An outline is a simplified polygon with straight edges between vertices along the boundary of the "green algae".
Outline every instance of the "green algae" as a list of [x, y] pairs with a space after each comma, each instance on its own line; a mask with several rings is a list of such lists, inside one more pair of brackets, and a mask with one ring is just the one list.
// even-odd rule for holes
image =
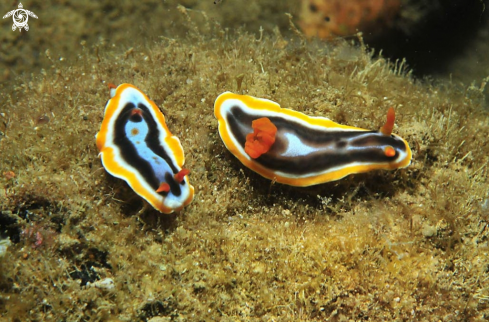
[[[314, 321], [331, 320], [483, 320], [489, 315], [488, 242], [488, 120], [483, 93], [485, 84], [462, 86], [447, 83], [431, 84], [414, 80], [403, 63], [374, 58], [366, 48], [342, 40], [329, 44], [282, 36], [279, 31], [265, 31], [261, 37], [242, 31], [228, 30], [199, 13], [181, 10], [179, 18], [186, 27], [186, 35], [165, 36], [155, 43], [122, 49], [109, 39], [82, 46], [76, 58], [60, 60], [44, 54], [49, 63], [40, 74], [20, 76], [1, 97], [0, 132], [0, 172], [13, 171], [16, 177], [0, 176], [0, 218], [2, 238], [8, 236], [13, 243], [0, 261], [0, 316], [8, 321], [146, 321], [163, 316], [167, 321], [248, 320]], [[348, 177], [339, 181], [303, 189], [274, 184], [247, 169], [227, 151], [219, 137], [213, 113], [214, 98], [226, 90], [272, 99], [282, 105], [311, 115], [323, 115], [343, 124], [373, 129], [382, 126], [387, 108], [394, 105], [397, 116], [395, 132], [407, 139], [413, 151], [413, 165], [395, 172], [377, 171]], [[178, 215], [163, 215], [151, 210], [139, 214], [144, 202], [122, 181], [108, 176], [97, 157], [94, 135], [99, 129], [108, 95], [108, 83], [132, 82], [150, 96], [164, 112], [169, 129], [182, 141], [192, 184], [196, 189], [195, 200]], [[93, 286], [110, 278], [114, 289]]]

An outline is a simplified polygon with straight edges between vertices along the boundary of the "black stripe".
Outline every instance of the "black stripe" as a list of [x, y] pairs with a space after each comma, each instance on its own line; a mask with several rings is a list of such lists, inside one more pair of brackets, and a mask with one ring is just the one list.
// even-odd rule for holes
[[[149, 162], [139, 156], [136, 149], [133, 144], [126, 135], [125, 130], [126, 124], [130, 117], [132, 122], [138, 122], [138, 114], [131, 116], [131, 112], [136, 106], [132, 103], [127, 103], [122, 110], [117, 119], [114, 126], [114, 144], [120, 149], [122, 158], [130, 165], [136, 169], [141, 175], [151, 186], [155, 191], [159, 188], [160, 183], [153, 170]], [[171, 159], [162, 146], [159, 141], [159, 136], [160, 132], [155, 121], [146, 105], [139, 103], [137, 107], [142, 110], [142, 115], [144, 120], [148, 126], [148, 133], [145, 139], [146, 145], [157, 155], [167, 162], [174, 174], [166, 173], [165, 178], [170, 186], [171, 193], [176, 196], [180, 196], [182, 192], [180, 186], [172, 176], [178, 172], [176, 167], [171, 161]], [[182, 186], [186, 181], [182, 181]]]
[[[299, 137], [306, 144], [312, 147], [329, 145], [332, 149], [328, 151], [322, 151], [299, 157], [283, 157], [280, 153], [286, 150], [287, 141], [281, 140], [279, 136], [269, 152], [254, 160], [266, 168], [277, 170], [294, 175], [306, 175], [312, 172], [323, 172], [328, 169], [345, 166], [354, 162], [365, 163], [390, 163], [399, 156], [399, 151], [406, 152], [406, 147], [403, 141], [394, 136], [386, 136], [376, 131], [343, 131], [317, 130], [306, 127], [297, 122], [291, 121], [285, 118], [273, 116], [268, 118], [277, 128], [279, 133], [290, 133]], [[251, 124], [253, 120], [263, 117], [246, 113], [240, 106], [233, 106], [225, 117], [231, 130], [231, 134], [243, 148], [246, 141], [246, 135], [252, 132]], [[391, 145], [397, 153], [392, 157], [386, 157], [384, 151], [378, 146], [386, 146]], [[343, 153], [341, 148], [347, 146], [356, 148]]]

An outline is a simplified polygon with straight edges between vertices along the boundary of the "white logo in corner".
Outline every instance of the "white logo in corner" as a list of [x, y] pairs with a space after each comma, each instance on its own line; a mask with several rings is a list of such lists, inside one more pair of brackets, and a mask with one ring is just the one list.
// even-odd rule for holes
[[23, 27], [27, 32], [29, 29], [29, 27], [27, 23], [28, 21], [28, 16], [30, 16], [37, 19], [38, 17], [32, 12], [28, 10], [23, 9], [23, 5], [19, 2], [18, 8], [9, 12], [5, 15], [4, 14], [3, 19], [13, 16], [13, 21], [12, 30], [14, 31], [18, 28], [19, 28], [19, 33]]

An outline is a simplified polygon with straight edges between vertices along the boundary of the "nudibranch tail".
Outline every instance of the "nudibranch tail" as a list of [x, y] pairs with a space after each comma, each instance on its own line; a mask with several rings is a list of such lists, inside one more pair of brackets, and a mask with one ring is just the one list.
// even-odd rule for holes
[[129, 84], [122, 84], [117, 87], [109, 84], [110, 98], [106, 105], [104, 119], [100, 130], [96, 136], [97, 146], [99, 150], [103, 165], [110, 174], [126, 181], [133, 190], [152, 205], [156, 209], [163, 213], [170, 213], [180, 210], [192, 201], [195, 189], [190, 185], [188, 178], [189, 171], [182, 168], [185, 160], [183, 150], [179, 140], [171, 134], [165, 122], [165, 117], [154, 103], [144, 93], [134, 86]]
[[308, 186], [340, 179], [348, 175], [379, 169], [396, 169], [410, 165], [412, 154], [407, 141], [392, 133], [395, 117], [394, 109], [389, 109], [385, 125], [378, 131], [374, 131], [338, 124], [324, 117], [311, 117], [299, 112], [283, 108], [278, 104], [269, 100], [225, 92], [216, 99], [214, 112], [219, 124], [219, 133], [227, 149], [246, 166], [266, 178], [282, 183], [295, 186]]

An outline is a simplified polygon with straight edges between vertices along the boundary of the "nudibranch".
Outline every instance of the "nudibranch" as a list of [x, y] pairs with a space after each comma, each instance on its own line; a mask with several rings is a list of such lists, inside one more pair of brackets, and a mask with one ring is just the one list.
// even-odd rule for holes
[[168, 214], [180, 210], [192, 201], [195, 189], [190, 185], [188, 177], [189, 170], [182, 168], [184, 163], [184, 152], [179, 139], [171, 134], [165, 122], [165, 117], [155, 104], [144, 93], [134, 86], [129, 84], [121, 84], [117, 88], [113, 85], [109, 85], [110, 97], [105, 108], [105, 112], [100, 131], [96, 136], [96, 143], [101, 157], [102, 163], [108, 173], [116, 177], [125, 180], [134, 191], [160, 212]]
[[412, 155], [409, 145], [404, 139], [392, 133], [395, 118], [394, 109], [390, 108], [387, 114], [387, 121], [378, 131], [374, 131], [338, 124], [324, 117], [311, 117], [299, 112], [280, 107], [278, 103], [265, 99], [225, 92], [216, 98], [214, 112], [219, 124], [219, 133], [227, 149], [247, 167], [264, 177], [280, 183], [296, 186], [309, 186], [340, 179], [348, 175], [380, 169], [394, 169], [406, 167], [410, 164]]

